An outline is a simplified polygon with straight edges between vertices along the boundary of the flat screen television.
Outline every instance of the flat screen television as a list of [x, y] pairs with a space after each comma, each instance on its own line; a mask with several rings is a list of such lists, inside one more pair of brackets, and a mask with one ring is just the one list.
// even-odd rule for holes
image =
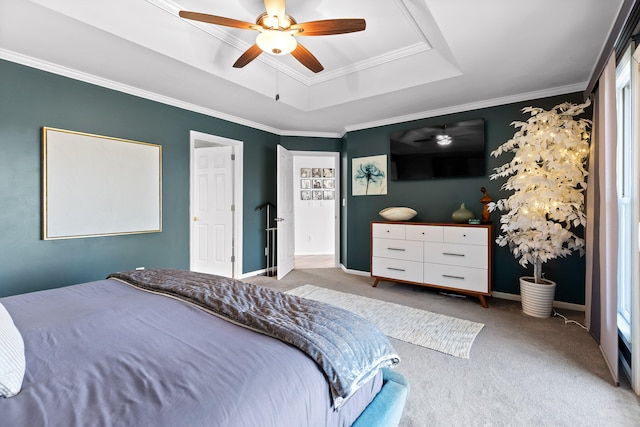
[[423, 180], [441, 178], [479, 177], [486, 175], [486, 161], [484, 127], [484, 119], [478, 119], [425, 127], [390, 133], [390, 179], [399, 181], [406, 180]]

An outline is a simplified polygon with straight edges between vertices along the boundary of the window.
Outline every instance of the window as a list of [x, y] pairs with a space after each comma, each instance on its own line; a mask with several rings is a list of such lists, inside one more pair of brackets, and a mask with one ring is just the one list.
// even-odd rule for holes
[[633, 137], [633, 107], [631, 69], [631, 56], [629, 51], [624, 56], [618, 65], [616, 74], [617, 102], [617, 131], [618, 135], [617, 148], [617, 175], [619, 230], [618, 239], [619, 258], [618, 263], [618, 329], [627, 342], [631, 343], [632, 297], [632, 288], [634, 280], [633, 268], [634, 264], [634, 190], [635, 192], [633, 163], [636, 150], [636, 142]]

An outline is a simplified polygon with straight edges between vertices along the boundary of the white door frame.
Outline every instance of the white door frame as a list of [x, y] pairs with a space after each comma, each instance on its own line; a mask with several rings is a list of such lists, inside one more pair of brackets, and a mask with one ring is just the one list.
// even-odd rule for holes
[[[335, 179], [336, 177], [334, 208], [335, 212], [334, 237], [334, 268], [340, 267], [340, 204], [341, 198], [340, 191], [341, 187], [340, 182], [341, 178], [340, 171], [340, 152], [304, 151], [296, 151], [290, 150], [290, 152], [293, 156], [295, 162], [295, 157], [333, 157], [334, 159]], [[296, 176], [294, 170], [294, 177]]]
[[242, 278], [243, 266], [243, 194], [243, 141], [235, 140], [191, 130], [190, 133], [190, 167], [189, 171], [190, 183], [190, 215], [189, 219], [190, 229], [190, 269], [192, 255], [191, 246], [193, 243], [194, 224], [193, 217], [195, 198], [194, 166], [195, 162], [195, 150], [197, 147], [210, 146], [233, 146], [235, 157], [233, 177], [234, 206], [233, 219], [234, 226], [233, 235], [233, 253], [235, 258], [232, 276], [235, 278]]

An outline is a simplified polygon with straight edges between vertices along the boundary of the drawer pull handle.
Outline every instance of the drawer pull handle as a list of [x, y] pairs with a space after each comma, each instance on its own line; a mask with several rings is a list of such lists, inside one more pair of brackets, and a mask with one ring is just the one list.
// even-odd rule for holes
[[465, 255], [466, 254], [450, 253], [445, 253], [447, 252], [443, 253], [443, 255], [454, 256], [464, 257]]
[[395, 248], [389, 247], [386, 249], [394, 251], [406, 251], [406, 249], [402, 248]]
[[466, 277], [459, 276], [449, 275], [443, 274], [442, 276], [447, 278], [451, 278], [464, 280], [465, 278]]
[[395, 271], [399, 271], [403, 272], [406, 270], [404, 269], [391, 267], [387, 267], [387, 269]]

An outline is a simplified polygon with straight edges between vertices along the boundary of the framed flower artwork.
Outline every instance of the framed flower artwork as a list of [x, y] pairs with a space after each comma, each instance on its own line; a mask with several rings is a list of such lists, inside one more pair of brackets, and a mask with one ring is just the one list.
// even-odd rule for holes
[[387, 195], [387, 155], [372, 156], [356, 158], [352, 158], [352, 195], [356, 196], [365, 195]]

